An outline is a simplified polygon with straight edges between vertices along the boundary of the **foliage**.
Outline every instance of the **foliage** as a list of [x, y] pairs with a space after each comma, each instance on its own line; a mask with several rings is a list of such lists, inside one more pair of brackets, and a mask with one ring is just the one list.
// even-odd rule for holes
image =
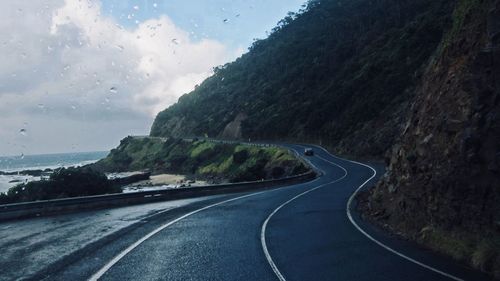
[[[103, 172], [118, 172], [148, 169], [154, 173], [169, 173], [190, 175], [207, 179], [237, 181], [246, 181], [276, 178], [303, 173], [307, 171], [306, 166], [285, 149], [273, 147], [264, 148], [237, 144], [225, 144], [206, 141], [189, 141], [173, 138], [154, 138], [128, 137], [121, 141], [120, 146], [112, 150], [108, 157], [92, 165], [92, 169]], [[123, 159], [128, 159], [124, 163]]]
[[19, 202], [32, 201], [53, 199], [71, 197], [97, 195], [111, 193], [120, 193], [121, 189], [112, 185], [105, 175], [88, 168], [69, 168], [56, 170], [48, 180], [36, 181], [18, 185], [9, 189], [7, 193], [0, 195], [0, 204]]
[[243, 137], [255, 139], [286, 139], [316, 141], [320, 139], [334, 144], [361, 128], [366, 121], [378, 118], [392, 119], [386, 112], [393, 112], [398, 106], [411, 98], [411, 90], [419, 79], [423, 68], [440, 42], [445, 28], [449, 23], [453, 1], [435, 0], [392, 1], [388, 0], [345, 0], [341, 1], [310, 1], [305, 9], [296, 15], [292, 13], [282, 20], [267, 39], [255, 41], [249, 51], [234, 62], [215, 68], [213, 76], [207, 79], [191, 93], [182, 96], [177, 103], [160, 113], [152, 125], [151, 136], [218, 136], [239, 113], [245, 113], [247, 118], [242, 124]]

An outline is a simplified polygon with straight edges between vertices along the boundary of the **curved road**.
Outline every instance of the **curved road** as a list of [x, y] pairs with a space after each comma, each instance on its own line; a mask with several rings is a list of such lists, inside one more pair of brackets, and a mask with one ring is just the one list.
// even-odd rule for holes
[[[141, 220], [140, 226], [108, 239], [102, 243], [93, 243], [36, 275], [31, 279], [60, 280], [410, 280], [490, 280], [485, 276], [419, 248], [410, 243], [393, 238], [362, 221], [353, 213], [351, 222], [346, 213], [346, 205], [354, 191], [364, 184], [370, 185], [382, 174], [368, 166], [335, 157], [318, 147], [314, 147], [315, 155], [308, 158], [324, 175], [308, 183], [264, 191], [204, 198]], [[302, 153], [304, 147], [297, 145], [288, 146]]]

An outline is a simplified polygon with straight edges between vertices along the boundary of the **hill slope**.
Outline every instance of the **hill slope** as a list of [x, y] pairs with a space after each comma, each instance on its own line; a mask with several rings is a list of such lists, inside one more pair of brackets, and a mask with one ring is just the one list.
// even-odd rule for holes
[[159, 114], [152, 127], [151, 136], [168, 137], [204, 136], [231, 138], [272, 139], [317, 142], [336, 148], [339, 152], [380, 157], [390, 146], [399, 130], [398, 124], [425, 65], [441, 40], [443, 31], [447, 25], [453, 1], [437, 0], [394, 1], [345, 0], [341, 1], [310, 1], [306, 9], [297, 15], [291, 14], [279, 23], [268, 39], [256, 41], [247, 53], [234, 62], [215, 69], [215, 73], [192, 92], [181, 97], [177, 103]]
[[102, 172], [120, 172], [144, 170], [148, 170], [154, 174], [169, 173], [180, 174], [217, 183], [224, 181], [237, 182], [281, 178], [300, 174], [307, 171], [308, 167], [287, 150], [279, 147], [259, 147], [240, 144], [226, 144], [204, 141], [190, 141], [172, 138], [159, 138], [133, 137], [129, 136], [122, 140], [117, 148], [113, 149], [107, 157], [91, 165], [92, 169]]
[[453, 27], [444, 40], [441, 49], [424, 76], [423, 82], [419, 87], [400, 141], [394, 147], [386, 177], [372, 193], [369, 198], [370, 214], [397, 231], [426, 245], [472, 264], [479, 269], [493, 273], [500, 279], [500, 91], [500, 1], [461, 0], [454, 14]]

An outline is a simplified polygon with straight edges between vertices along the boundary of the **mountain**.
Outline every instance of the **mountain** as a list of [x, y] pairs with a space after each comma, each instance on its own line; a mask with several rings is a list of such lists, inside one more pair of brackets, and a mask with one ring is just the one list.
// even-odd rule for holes
[[344, 1], [311, 1], [297, 14], [291, 13], [278, 24], [267, 39], [255, 41], [248, 52], [234, 62], [215, 68], [215, 73], [192, 92], [181, 97], [178, 102], [159, 114], [151, 128], [151, 135], [165, 137], [204, 136], [235, 139], [288, 140], [321, 143], [342, 153], [381, 157], [390, 146], [399, 130], [398, 125], [425, 66], [438, 45], [449, 22], [453, 1], [441, 0], [389, 1], [348, 0]]
[[255, 41], [248, 52], [233, 62], [216, 68], [213, 76], [207, 79], [192, 92], [181, 97], [177, 103], [158, 114], [151, 130], [151, 136], [207, 136], [222, 138], [272, 140], [320, 143], [337, 153], [363, 158], [385, 159], [388, 169], [381, 182], [361, 197], [360, 208], [365, 217], [394, 232], [488, 272], [500, 277], [500, 150], [500, 0], [363, 0], [331, 1], [311, 1], [297, 14], [290, 14], [280, 22], [267, 39]]

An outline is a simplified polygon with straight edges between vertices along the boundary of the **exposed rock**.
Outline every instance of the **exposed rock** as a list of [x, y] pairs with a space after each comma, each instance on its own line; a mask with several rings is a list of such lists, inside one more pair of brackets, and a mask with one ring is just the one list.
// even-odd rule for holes
[[[478, 262], [476, 249], [486, 241], [495, 240], [500, 236], [498, 222], [500, 215], [500, 181], [499, 173], [500, 155], [500, 121], [500, 53], [495, 49], [499, 46], [500, 22], [500, 0], [468, 1], [459, 1], [455, 22], [461, 32], [451, 31], [426, 72], [417, 93], [399, 142], [389, 157], [391, 173], [384, 177], [368, 198], [371, 213], [383, 212], [386, 216], [376, 218], [382, 225], [386, 224], [392, 229], [433, 248], [468, 262], [482, 270], [500, 274], [500, 262], [491, 258]], [[436, 242], [437, 237], [459, 241], [466, 239], [464, 252], [459, 257], [453, 254], [454, 250]], [[488, 251], [500, 257], [500, 245], [492, 243]]]
[[241, 124], [247, 117], [247, 115], [243, 113], [239, 113], [235, 118], [235, 119], [227, 124], [220, 136], [220, 138], [225, 139], [230, 139], [234, 140], [241, 139], [242, 135]]

